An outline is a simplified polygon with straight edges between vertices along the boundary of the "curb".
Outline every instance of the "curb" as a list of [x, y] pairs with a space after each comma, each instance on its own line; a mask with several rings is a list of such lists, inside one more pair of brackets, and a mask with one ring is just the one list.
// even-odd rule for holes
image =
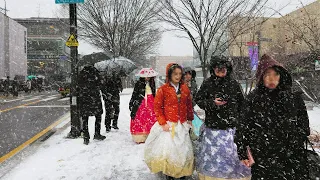
[[33, 143], [45, 135], [57, 126], [66, 120], [70, 118], [70, 113], [68, 113], [64, 115], [58, 120], [43, 130], [39, 133], [34, 136], [27, 141], [22, 144], [8, 153], [1, 157], [0, 158], [0, 164], [4, 162], [17, 154], [27, 147], [31, 144]]

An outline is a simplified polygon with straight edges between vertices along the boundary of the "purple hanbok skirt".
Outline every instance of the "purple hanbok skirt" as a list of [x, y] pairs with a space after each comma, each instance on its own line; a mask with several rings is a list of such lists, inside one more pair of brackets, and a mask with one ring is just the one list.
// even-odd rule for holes
[[196, 149], [196, 169], [199, 174], [210, 177], [228, 179], [239, 179], [249, 177], [251, 176], [251, 169], [242, 164], [239, 159], [237, 152], [237, 147], [234, 141], [235, 129], [219, 130], [215, 130], [207, 128], [203, 126], [201, 130], [198, 147]]

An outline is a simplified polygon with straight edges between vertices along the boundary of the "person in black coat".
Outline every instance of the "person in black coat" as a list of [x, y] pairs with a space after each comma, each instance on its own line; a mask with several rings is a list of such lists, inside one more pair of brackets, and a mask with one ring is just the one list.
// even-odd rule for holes
[[84, 144], [88, 145], [90, 137], [88, 129], [88, 122], [89, 116], [95, 116], [96, 119], [95, 124], [95, 132], [94, 139], [100, 140], [104, 140], [106, 137], [101, 135], [100, 133], [101, 127], [101, 117], [103, 113], [102, 103], [101, 98], [100, 92], [101, 80], [98, 70], [92, 66], [85, 66], [79, 75], [78, 85], [79, 99], [78, 101], [80, 114], [82, 118], [83, 122]]
[[201, 127], [199, 141], [196, 152], [196, 168], [200, 178], [217, 179], [248, 179], [251, 175], [250, 169], [241, 163], [239, 159], [236, 146], [234, 142], [235, 127], [240, 120], [240, 113], [244, 98], [240, 85], [232, 76], [232, 65], [225, 56], [212, 56], [210, 64], [211, 77], [204, 81], [197, 93], [195, 101], [199, 107], [205, 111], [205, 117], [204, 126]]
[[[268, 55], [263, 55], [259, 64], [256, 76], [257, 80], [257, 88], [248, 95], [243, 108], [243, 117], [237, 129], [236, 138], [236, 142], [238, 146], [238, 153], [241, 160], [248, 166], [252, 166], [252, 180], [258, 180], [262, 179], [267, 180], [305, 180], [309, 179], [308, 175], [307, 156], [304, 147], [304, 143], [307, 137], [310, 133], [309, 122], [308, 116], [305, 105], [300, 93], [296, 93], [292, 91], [292, 80], [291, 76], [285, 68], [279, 63]], [[255, 164], [249, 163], [247, 153], [247, 146], [250, 147]]]
[[[233, 70], [231, 64], [226, 57], [220, 57], [214, 56], [211, 60], [210, 70], [211, 74], [211, 77], [204, 81], [202, 85], [198, 91], [196, 95], [195, 100], [198, 106], [205, 111], [205, 123], [206, 127], [214, 129], [223, 129], [234, 128], [239, 117], [241, 106], [244, 100], [243, 94], [239, 84], [231, 75]], [[220, 77], [218, 76], [220, 73]]]
[[120, 110], [120, 94], [123, 90], [121, 79], [120, 75], [113, 71], [112, 76], [107, 76], [105, 77], [105, 81], [103, 89], [103, 93], [105, 98], [106, 110], [105, 124], [107, 133], [108, 132], [110, 132], [111, 128], [111, 122], [112, 124], [112, 128], [118, 130], [118, 121]]
[[5, 79], [3, 85], [4, 83], [4, 94], [7, 98], [10, 94], [10, 78], [8, 75], [6, 81]]

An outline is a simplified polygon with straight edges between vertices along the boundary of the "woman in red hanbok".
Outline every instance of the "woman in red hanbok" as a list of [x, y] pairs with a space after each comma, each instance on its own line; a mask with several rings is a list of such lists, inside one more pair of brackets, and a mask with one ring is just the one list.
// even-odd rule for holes
[[130, 130], [134, 141], [139, 144], [145, 142], [149, 134], [152, 127], [157, 120], [154, 111], [154, 99], [156, 90], [155, 85], [154, 77], [158, 74], [151, 68], [143, 68], [139, 73], [140, 78], [135, 85], [133, 93], [130, 101], [129, 106], [131, 113], [131, 121]]

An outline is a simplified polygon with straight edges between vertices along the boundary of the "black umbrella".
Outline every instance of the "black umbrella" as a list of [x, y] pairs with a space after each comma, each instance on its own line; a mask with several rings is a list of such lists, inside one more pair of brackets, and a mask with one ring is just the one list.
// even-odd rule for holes
[[108, 59], [110, 59], [112, 58], [105, 53], [103, 52], [97, 52], [99, 53], [94, 53], [87, 55], [83, 56], [80, 61], [79, 64], [79, 66], [88, 65], [93, 65], [98, 62]]

